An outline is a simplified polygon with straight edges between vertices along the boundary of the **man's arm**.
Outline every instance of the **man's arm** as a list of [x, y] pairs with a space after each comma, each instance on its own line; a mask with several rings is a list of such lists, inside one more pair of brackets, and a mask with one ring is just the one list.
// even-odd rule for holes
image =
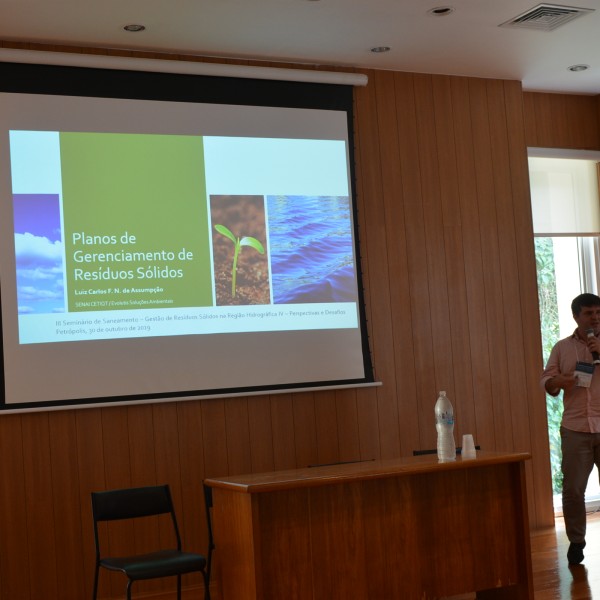
[[561, 390], [568, 390], [576, 385], [576, 379], [573, 373], [562, 373], [560, 367], [560, 352], [558, 344], [553, 347], [545, 369], [540, 380], [541, 385], [545, 392], [553, 396], [557, 396]]
[[567, 375], [558, 374], [545, 379], [544, 386], [547, 393], [553, 396], [556, 396], [560, 393], [561, 389], [564, 390], [570, 389], [576, 385], [576, 379], [573, 374]]

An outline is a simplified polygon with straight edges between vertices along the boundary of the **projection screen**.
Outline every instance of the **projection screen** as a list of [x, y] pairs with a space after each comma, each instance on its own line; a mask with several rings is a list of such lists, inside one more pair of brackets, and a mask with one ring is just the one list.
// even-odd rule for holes
[[0, 69], [0, 267], [4, 409], [84, 405], [89, 403], [189, 398], [211, 395], [368, 383], [373, 381], [365, 324], [356, 225], [352, 143], [352, 90], [348, 86], [264, 81], [29, 65], [1, 64]]

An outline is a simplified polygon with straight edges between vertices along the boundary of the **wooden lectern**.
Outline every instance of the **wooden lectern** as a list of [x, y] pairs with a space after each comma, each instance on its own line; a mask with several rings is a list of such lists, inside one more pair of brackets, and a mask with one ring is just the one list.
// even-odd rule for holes
[[439, 463], [435, 455], [352, 463], [259, 474], [206, 479], [213, 492], [213, 520], [219, 588], [223, 600], [425, 600], [477, 591], [477, 599], [533, 599], [533, 591], [524, 463], [531, 455], [523, 453], [477, 452], [476, 458]]

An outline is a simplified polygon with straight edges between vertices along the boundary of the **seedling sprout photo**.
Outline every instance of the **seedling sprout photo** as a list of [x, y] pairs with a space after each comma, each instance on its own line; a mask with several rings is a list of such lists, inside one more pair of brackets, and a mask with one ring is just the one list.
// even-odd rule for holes
[[213, 255], [216, 301], [217, 305], [248, 305], [267, 304], [271, 303], [268, 266], [264, 200], [263, 196], [211, 196], [211, 220], [213, 227]]

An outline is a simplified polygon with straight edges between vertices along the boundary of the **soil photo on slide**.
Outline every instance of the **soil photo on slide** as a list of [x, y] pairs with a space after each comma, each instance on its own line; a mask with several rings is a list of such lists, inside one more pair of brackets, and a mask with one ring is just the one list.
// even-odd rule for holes
[[[233, 196], [215, 195], [210, 197], [211, 221], [216, 304], [221, 306], [270, 304], [270, 295], [264, 201], [263, 196]], [[237, 247], [237, 265], [233, 269]], [[235, 243], [241, 241], [240, 245]]]

